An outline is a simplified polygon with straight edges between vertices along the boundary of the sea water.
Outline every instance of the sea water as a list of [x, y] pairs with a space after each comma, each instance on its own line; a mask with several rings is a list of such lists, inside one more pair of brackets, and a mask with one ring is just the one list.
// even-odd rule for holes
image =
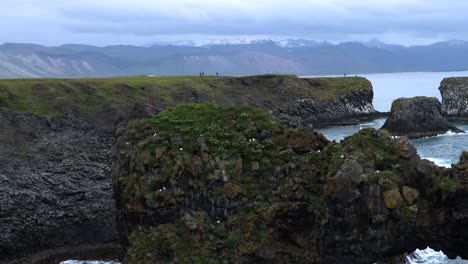
[[[403, 97], [426, 96], [436, 97], [441, 101], [441, 96], [438, 89], [443, 78], [450, 77], [468, 76], [468, 72], [436, 72], [434, 73], [404, 73], [382, 74], [369, 74], [364, 76], [372, 82], [374, 93], [374, 106], [376, 110], [383, 112], [390, 112], [393, 100]], [[411, 140], [421, 158], [427, 159], [440, 166], [450, 167], [452, 163], [458, 163], [462, 151], [468, 151], [468, 133], [453, 133], [449, 132], [438, 136]], [[379, 129], [384, 123], [386, 119], [378, 119], [371, 121], [362, 123], [358, 125], [338, 127], [329, 127], [318, 129], [330, 140], [340, 141], [364, 128], [374, 128]], [[459, 258], [455, 260], [451, 260], [441, 252], [428, 248], [423, 250], [417, 250], [413, 257], [408, 258], [407, 262], [413, 264], [419, 263], [432, 264], [468, 264], [468, 260], [463, 260]], [[452, 124], [463, 130], [468, 131], [468, 123], [458, 122]]]
[[[458, 163], [458, 162], [463, 151], [468, 151], [468, 133], [458, 133], [449, 132], [433, 137], [429, 137], [411, 140], [411, 142], [416, 148], [421, 158], [430, 160], [439, 166], [450, 167], [452, 163]], [[332, 127], [319, 128], [318, 130], [330, 140], [334, 140], [338, 142], [364, 128], [371, 128], [380, 129], [386, 120], [382, 118], [352, 126]], [[451, 123], [464, 131], [468, 131], [468, 123], [458, 122]]]
[[[374, 105], [376, 110], [382, 112], [390, 112], [392, 101], [398, 98], [403, 97], [426, 96], [436, 97], [441, 101], [441, 96], [438, 89], [443, 78], [450, 77], [468, 76], [468, 72], [458, 71], [460, 72], [428, 72], [377, 74], [371, 74], [359, 75], [368, 78], [372, 83], [374, 91]], [[421, 157], [432, 161], [440, 166], [448, 166], [459, 161], [459, 157], [463, 150], [468, 150], [468, 134], [458, 134], [448, 133], [434, 137], [418, 139], [412, 141]], [[363, 123], [355, 126], [335, 127], [330, 127], [319, 129], [328, 139], [339, 141], [363, 128], [380, 128], [386, 119], [378, 119], [373, 121]], [[438, 252], [430, 249], [416, 251], [415, 257], [407, 260], [412, 264], [420, 263], [431, 264], [468, 264], [468, 261], [459, 259], [455, 260], [448, 259], [442, 252]], [[116, 262], [88, 261], [67, 261], [60, 264], [119, 264]], [[468, 123], [455, 123], [456, 126], [468, 132]]]

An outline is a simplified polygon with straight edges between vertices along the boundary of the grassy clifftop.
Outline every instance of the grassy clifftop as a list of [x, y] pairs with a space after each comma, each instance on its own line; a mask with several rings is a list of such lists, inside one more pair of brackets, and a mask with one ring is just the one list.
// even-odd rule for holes
[[370, 82], [364, 78], [357, 77], [343, 78], [320, 78], [304, 79], [291, 75], [264, 75], [260, 76], [240, 77], [207, 77], [189, 76], [167, 77], [150, 77], [144, 76], [109, 78], [83, 79], [16, 79], [0, 80], [0, 107], [5, 107], [15, 111], [30, 112], [48, 116], [55, 116], [72, 109], [96, 114], [102, 113], [134, 103], [150, 104], [160, 109], [188, 102], [213, 102], [223, 105], [281, 106], [286, 104], [287, 99], [298, 99], [309, 97], [321, 102], [331, 101], [349, 92], [373, 89]]

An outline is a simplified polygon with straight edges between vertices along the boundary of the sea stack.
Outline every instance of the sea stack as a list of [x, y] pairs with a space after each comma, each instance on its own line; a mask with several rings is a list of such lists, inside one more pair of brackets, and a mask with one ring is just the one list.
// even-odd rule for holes
[[410, 138], [418, 138], [422, 137], [433, 136], [451, 131], [458, 133], [463, 131], [450, 124], [441, 114], [441, 104], [436, 97], [415, 97], [413, 98], [402, 98], [398, 99], [393, 102], [390, 115], [382, 128], [394, 135], [403, 136], [407, 136]]
[[446, 78], [442, 81], [439, 89], [441, 93], [442, 99], [442, 114], [447, 117], [453, 119], [463, 119], [468, 120], [468, 77], [459, 77], [455, 78]]

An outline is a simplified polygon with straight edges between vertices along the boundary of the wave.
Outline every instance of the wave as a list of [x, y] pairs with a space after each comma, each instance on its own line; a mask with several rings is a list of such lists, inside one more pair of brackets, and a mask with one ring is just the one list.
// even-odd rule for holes
[[454, 259], [456, 260], [450, 260], [443, 252], [432, 250], [434, 249], [428, 248], [427, 249], [421, 250], [417, 250], [412, 254], [410, 254], [407, 258], [407, 263], [412, 264], [423, 264], [421, 263], [428, 264], [468, 264], [468, 260], [463, 260], [460, 258]]
[[435, 158], [422, 157], [420, 158], [426, 159], [432, 162], [438, 166], [443, 167], [450, 168], [452, 164], [450, 160], [447, 160]]
[[59, 264], [120, 264], [120, 262], [114, 261], [97, 261], [95, 260], [89, 261], [67, 260], [69, 261], [64, 261]]
[[439, 134], [435, 136], [422, 137], [422, 138], [415, 139], [415, 141], [423, 139], [428, 139], [440, 137], [444, 137], [459, 136], [468, 136], [468, 132], [463, 132], [459, 133], [451, 131], [448, 131], [448, 132], [441, 134]]

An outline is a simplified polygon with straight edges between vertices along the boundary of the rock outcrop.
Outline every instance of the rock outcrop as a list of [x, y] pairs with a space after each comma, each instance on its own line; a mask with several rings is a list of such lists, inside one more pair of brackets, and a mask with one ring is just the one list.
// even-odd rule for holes
[[320, 135], [306, 130], [292, 130], [284, 127], [263, 111], [250, 108], [222, 108], [212, 105], [189, 105], [165, 111], [154, 118], [132, 122], [118, 139], [117, 149], [120, 166], [116, 167], [114, 177], [117, 205], [122, 216], [123, 236], [128, 238], [129, 247], [123, 263], [156, 263], [160, 261], [180, 263], [370, 263], [429, 246], [443, 251], [451, 257], [460, 256], [467, 258], [468, 192], [466, 178], [467, 154], [453, 169], [443, 169], [426, 160], [421, 160], [408, 140], [404, 138], [393, 139], [375, 130], [365, 129], [339, 143], [329, 142]]
[[[360, 118], [373, 113], [372, 100], [372, 88], [369, 82], [362, 78], [300, 79], [294, 76], [269, 75], [237, 78], [161, 77], [130, 77], [126, 78], [54, 80], [50, 79], [0, 80], [0, 263], [19, 258], [15, 263], [34, 263], [38, 259], [51, 259], [48, 254], [58, 256], [55, 261], [68, 255], [73, 257], [116, 254], [109, 250], [118, 239], [118, 222], [112, 194], [112, 183], [111, 170], [115, 158], [112, 152], [115, 134], [130, 120], [152, 116], [165, 108], [189, 102], [196, 103], [211, 101], [224, 105], [251, 105], [261, 107], [273, 113], [287, 123], [302, 127], [319, 124], [326, 121], [344, 122], [351, 118]], [[302, 146], [301, 141], [309, 142], [310, 138], [305, 133], [302, 137], [296, 137], [294, 151], [307, 152], [312, 141]], [[243, 164], [262, 171], [262, 163]], [[308, 109], [308, 104], [298, 104], [307, 99], [315, 109]], [[240, 190], [234, 184], [231, 189], [232, 196]], [[161, 147], [158, 153], [161, 157], [167, 152]], [[322, 117], [321, 113], [328, 110], [326, 118]]]
[[402, 98], [395, 100], [392, 104], [391, 112], [389, 117], [386, 121], [382, 128], [394, 135], [407, 136], [410, 138], [416, 138], [436, 135], [445, 133], [449, 131], [456, 132], [463, 132], [463, 131], [450, 124], [441, 114], [441, 105], [437, 98], [425, 97], [415, 97], [413, 98]]
[[456, 78], [446, 78], [442, 81], [439, 89], [441, 93], [442, 99], [442, 114], [448, 118], [457, 119], [461, 119], [468, 120], [468, 78], [464, 77], [458, 77]]

